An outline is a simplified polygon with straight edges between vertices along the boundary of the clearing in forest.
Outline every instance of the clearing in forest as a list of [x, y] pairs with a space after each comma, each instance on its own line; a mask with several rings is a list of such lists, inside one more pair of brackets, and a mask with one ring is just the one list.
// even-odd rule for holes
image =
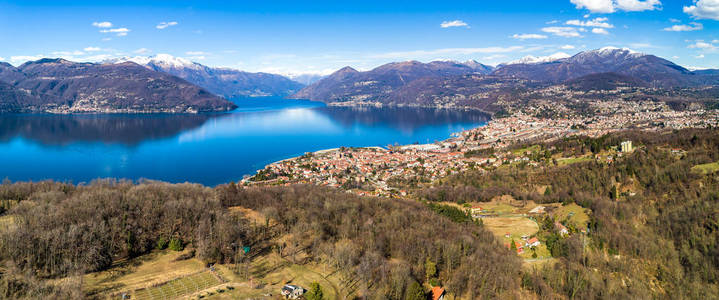
[[206, 270], [205, 265], [201, 260], [193, 258], [182, 260], [176, 260], [185, 252], [177, 252], [169, 250], [155, 252], [132, 259], [118, 262], [107, 270], [88, 274], [84, 276], [83, 283], [83, 290], [90, 295], [107, 295], [119, 292], [126, 292], [154, 286], [167, 282], [174, 279], [198, 273]]
[[514, 238], [514, 239], [518, 240], [523, 236], [532, 236], [538, 232], [539, 228], [536, 222], [524, 217], [489, 217], [481, 219], [485, 227], [500, 238], [504, 238], [507, 232], [510, 234], [510, 239]]
[[147, 299], [176, 299], [180, 297], [185, 296], [217, 286], [222, 283], [218, 277], [208, 270], [198, 273], [178, 278], [159, 285], [134, 291], [132, 299], [144, 300]]
[[580, 157], [563, 158], [557, 159], [558, 166], [562, 166], [567, 165], [584, 162], [591, 161], [595, 158], [588, 156], [582, 156]]
[[705, 175], [706, 174], [711, 174], [715, 172], [719, 171], [719, 161], [717, 162], [697, 165], [691, 168], [692, 171], [696, 173]]
[[573, 225], [577, 230], [586, 229], [589, 221], [588, 209], [583, 208], [575, 203], [571, 203], [560, 207], [556, 209], [553, 213], [556, 221], [562, 222], [566, 222], [566, 225]]

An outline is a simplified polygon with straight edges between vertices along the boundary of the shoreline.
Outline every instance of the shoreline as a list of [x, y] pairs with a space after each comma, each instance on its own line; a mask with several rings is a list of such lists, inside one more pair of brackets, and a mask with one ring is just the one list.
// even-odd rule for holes
[[423, 105], [401, 104], [386, 104], [378, 102], [361, 103], [349, 102], [326, 102], [314, 100], [308, 100], [313, 101], [325, 103], [326, 106], [339, 107], [365, 107], [388, 108], [423, 108], [440, 109], [455, 110], [474, 111], [478, 111], [490, 115], [490, 117], [494, 116], [496, 112], [488, 111], [480, 108], [469, 106], [453, 106], [431, 105]]

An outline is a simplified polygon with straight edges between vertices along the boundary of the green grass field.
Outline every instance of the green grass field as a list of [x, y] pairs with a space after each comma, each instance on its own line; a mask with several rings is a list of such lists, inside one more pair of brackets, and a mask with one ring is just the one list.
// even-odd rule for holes
[[561, 222], [566, 221], [574, 225], [578, 229], [582, 229], [586, 228], [589, 221], [589, 215], [587, 214], [587, 210], [574, 203], [570, 203], [572, 204], [565, 205], [558, 208], [554, 213], [556, 220]]
[[526, 247], [524, 253], [520, 254], [520, 258], [521, 257], [525, 259], [536, 259], [532, 257], [532, 256], [535, 251], [537, 255], [537, 259], [542, 259], [551, 258], [551, 254], [544, 243], [543, 243], [536, 247], [534, 251]]
[[705, 164], [697, 165], [691, 168], [692, 171], [696, 173], [703, 174], [711, 174], [715, 172], [719, 171], [719, 162], [712, 162], [714, 163], [709, 163]]
[[559, 166], [569, 165], [572, 164], [584, 162], [593, 160], [594, 159], [590, 156], [581, 156], [583, 157], [579, 157], [565, 158], [557, 159], [557, 162]]
[[539, 145], [531, 145], [533, 146], [518, 149], [512, 150], [512, 153], [516, 155], [523, 155], [527, 153], [527, 152], [531, 152], [533, 153], [538, 151], [542, 149], [541, 148]]
[[135, 291], [133, 299], [137, 299], [141, 300], [146, 299], [175, 299], [184, 296], [216, 286], [220, 285], [222, 282], [208, 270], [203, 272], [175, 279], [160, 285]]
[[485, 203], [479, 203], [478, 205], [482, 207], [488, 214], [493, 214], [500, 215], [513, 214], [517, 212], [518, 208], [515, 207], [511, 205], [504, 203], [496, 203], [489, 202]]

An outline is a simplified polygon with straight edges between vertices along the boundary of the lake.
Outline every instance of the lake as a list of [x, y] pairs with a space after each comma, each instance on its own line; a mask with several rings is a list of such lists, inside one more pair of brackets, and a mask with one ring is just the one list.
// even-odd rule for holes
[[231, 113], [186, 115], [155, 114], [141, 115], [89, 114], [67, 115], [32, 114], [12, 114], [0, 115], [0, 179], [6, 178], [12, 181], [35, 181], [49, 179], [79, 183], [107, 177], [137, 180], [142, 178], [174, 182], [191, 182], [213, 185], [239, 180], [272, 162], [319, 150], [344, 146], [359, 147], [397, 144], [428, 143], [449, 138], [452, 133], [484, 125], [488, 119], [488, 115], [475, 111], [420, 108], [383, 108], [329, 107], [317, 102], [271, 98], [234, 99], [239, 108]]

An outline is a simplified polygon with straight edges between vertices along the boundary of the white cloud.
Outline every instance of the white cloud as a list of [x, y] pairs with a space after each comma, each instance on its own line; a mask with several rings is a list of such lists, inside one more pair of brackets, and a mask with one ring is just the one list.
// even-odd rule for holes
[[208, 55], [209, 53], [202, 51], [188, 51], [185, 53], [186, 55], [199, 56], [204, 55]]
[[93, 22], [92, 25], [99, 28], [109, 28], [113, 26], [114, 25], [110, 22], [105, 21], [103, 22]]
[[592, 31], [592, 33], [604, 35], [608, 35], [609, 33], [606, 29], [602, 28], [593, 28]]
[[55, 51], [51, 53], [52, 55], [57, 56], [65, 56], [63, 57], [73, 56], [84, 55], [85, 53], [81, 51], [77, 50], [75, 51]]
[[4, 57], [0, 57], [0, 61], [4, 61], [6, 59]]
[[102, 33], [116, 33], [117, 36], [125, 36], [131, 31], [127, 28], [113, 28], [111, 29], [106, 29], [99, 31]]
[[636, 49], [642, 49], [653, 48], [657, 48], [657, 47], [649, 43], [632, 43], [628, 45], [631, 47], [629, 48]]
[[544, 32], [553, 34], [557, 36], [566, 37], [581, 37], [581, 35], [576, 28], [572, 27], [546, 27], [541, 29]]
[[701, 30], [703, 29], [703, 25], [701, 23], [691, 22], [690, 25], [686, 25], [682, 24], [678, 25], [674, 25], [663, 29], [665, 31], [681, 32], [684, 31], [696, 31]]
[[658, 0], [643, 0], [645, 1], [637, 0], [570, 0], [571, 3], [575, 5], [577, 9], [586, 9], [593, 13], [613, 13], [619, 10], [628, 11], [642, 11], [660, 9], [662, 3]]
[[719, 49], [714, 43], [710, 43], [700, 40], [699, 40], [688, 46], [688, 48], [697, 49], [708, 51], [715, 51]]
[[570, 0], [571, 4], [575, 4], [578, 10], [584, 8], [594, 13], [614, 13], [614, 3], [610, 0]]
[[455, 20], [451, 21], [445, 21], [440, 24], [440, 28], [460, 27], [464, 27], [469, 28], [469, 25], [465, 22], [461, 20]]
[[178, 22], [172, 21], [170, 22], [162, 22], [157, 25], [156, 28], [161, 30], [169, 27], [172, 26], [178, 25]]
[[507, 57], [507, 55], [501, 54], [494, 54], [496, 55], [491, 55], [483, 57], [483, 60], [495, 60], [502, 59]]
[[559, 23], [559, 21], [557, 20], [552, 20], [545, 23], [549, 25]]
[[615, 0], [615, 4], [618, 9], [626, 11], [645, 11], [650, 10], [661, 9], [662, 3], [658, 0], [648, 0], [644, 1], [636, 0]]
[[102, 41], [108, 41], [112, 40], [112, 38], [106, 37], [107, 38], [102, 38]]
[[566, 25], [570, 25], [588, 27], [612, 28], [614, 28], [613, 24], [608, 23], [608, 18], [604, 17], [599, 17], [592, 20], [583, 21], [577, 20], [570, 20], [565, 23]]
[[113, 58], [115, 58], [115, 56], [110, 54], [100, 54], [96, 55], [87, 56], [83, 57], [74, 59], [77, 61], [92, 62], [100, 62]]
[[670, 18], [669, 21], [673, 23], [680, 23], [681, 21], [681, 20], [673, 18]]
[[22, 56], [12, 56], [10, 57], [10, 61], [14, 63], [39, 60], [44, 57], [44, 55], [40, 55], [30, 56], [20, 55]]
[[560, 49], [566, 50], [570, 50], [575, 49], [575, 46], [571, 45], [563, 45], [565, 46], [561, 46]]
[[515, 35], [511, 36], [512, 38], [521, 40], [532, 39], [546, 39], [547, 37], [546, 35], [536, 34], [513, 34]]
[[701, 59], [705, 58], [705, 55], [704, 54], [700, 54], [700, 55], [695, 56], [695, 58]]
[[86, 52], [94, 52], [101, 51], [102, 49], [98, 47], [87, 47], [83, 49]]
[[509, 47], [495, 47], [473, 48], [447, 48], [431, 50], [421, 50], [397, 52], [392, 52], [370, 55], [369, 58], [378, 59], [404, 59], [421, 57], [432, 56], [455, 55], [489, 54], [500, 53], [506, 53], [518, 51], [525, 48], [521, 46], [511, 46]]
[[684, 6], [683, 9], [684, 13], [686, 13], [697, 19], [708, 19], [719, 20], [719, 0], [694, 0], [694, 5], [688, 6]]
[[133, 53], [138, 54], [146, 54], [151, 52], [151, 50], [146, 48], [142, 48], [138, 49], [134, 51], [133, 52]]

